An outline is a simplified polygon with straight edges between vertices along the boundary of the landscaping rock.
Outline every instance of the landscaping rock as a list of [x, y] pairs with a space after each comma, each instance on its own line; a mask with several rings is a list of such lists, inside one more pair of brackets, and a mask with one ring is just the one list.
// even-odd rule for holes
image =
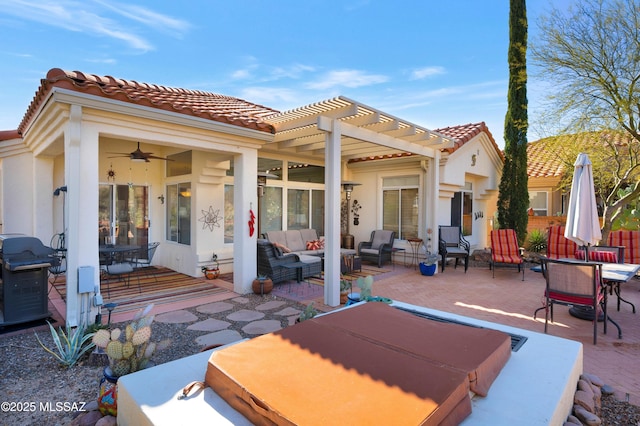
[[574, 409], [574, 413], [577, 418], [586, 426], [598, 426], [602, 424], [602, 420], [599, 417], [585, 409], [584, 407], [575, 404]]
[[117, 421], [116, 417], [110, 416], [106, 416], [97, 421], [95, 425], [96, 426], [115, 426], [117, 425]]

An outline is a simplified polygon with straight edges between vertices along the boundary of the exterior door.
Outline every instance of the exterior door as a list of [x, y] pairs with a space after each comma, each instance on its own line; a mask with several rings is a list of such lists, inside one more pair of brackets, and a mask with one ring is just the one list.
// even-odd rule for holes
[[[132, 185], [100, 185], [99, 204], [99, 244], [134, 245], [146, 247], [148, 243], [149, 229], [149, 205], [148, 200], [149, 190], [148, 186]], [[147, 253], [144, 249], [140, 254]]]

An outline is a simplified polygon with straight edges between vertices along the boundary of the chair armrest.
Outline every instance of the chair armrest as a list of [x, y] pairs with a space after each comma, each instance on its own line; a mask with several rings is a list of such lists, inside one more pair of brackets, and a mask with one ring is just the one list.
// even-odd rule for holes
[[379, 250], [381, 252], [391, 252], [393, 247], [393, 244], [391, 243], [385, 243], [380, 245]]
[[446, 255], [447, 250], [447, 246], [446, 241], [442, 240], [444, 239], [439, 238], [438, 241], [439, 252], [441, 253], [445, 253]]
[[362, 248], [371, 248], [372, 244], [372, 242], [370, 241], [362, 241], [364, 242], [360, 242], [358, 246], [358, 251], [359, 253]]
[[469, 241], [464, 238], [464, 236], [460, 235], [460, 247], [464, 249], [468, 252], [470, 252], [470, 245]]

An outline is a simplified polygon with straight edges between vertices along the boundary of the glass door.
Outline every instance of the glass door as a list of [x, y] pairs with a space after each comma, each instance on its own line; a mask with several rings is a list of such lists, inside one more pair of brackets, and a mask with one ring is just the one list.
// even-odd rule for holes
[[[101, 244], [132, 245], [146, 247], [148, 243], [149, 227], [149, 207], [148, 198], [149, 190], [148, 186], [132, 185], [100, 185], [99, 206], [99, 236]], [[147, 250], [141, 250], [141, 254], [146, 255]]]

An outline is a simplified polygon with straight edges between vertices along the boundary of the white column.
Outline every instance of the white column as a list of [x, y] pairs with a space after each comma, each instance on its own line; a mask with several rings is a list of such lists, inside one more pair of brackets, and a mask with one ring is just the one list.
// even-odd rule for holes
[[430, 159], [427, 172], [427, 178], [429, 181], [429, 188], [430, 196], [426, 197], [427, 201], [426, 209], [427, 215], [427, 228], [431, 228], [432, 230], [431, 238], [432, 252], [436, 253], [438, 250], [438, 216], [437, 211], [440, 202], [439, 189], [439, 183], [440, 179], [439, 175], [440, 165], [439, 167], [441, 154], [439, 149], [434, 149], [434, 158]]
[[33, 216], [34, 224], [34, 236], [40, 239], [44, 245], [49, 245], [52, 236], [54, 232], [53, 219], [53, 187], [52, 183], [53, 177], [53, 158], [44, 158], [34, 157], [34, 177], [33, 182], [34, 212]]
[[234, 157], [234, 243], [233, 264], [234, 292], [244, 294], [251, 292], [251, 283], [257, 275], [257, 217], [254, 221], [254, 231], [253, 236], [249, 235], [250, 210], [257, 216], [257, 155], [257, 150], [243, 152], [243, 153]]
[[97, 309], [92, 306], [93, 292], [79, 294], [78, 289], [78, 267], [83, 266], [94, 266], [94, 287], [99, 286], [98, 240], [97, 235], [98, 201], [98, 130], [82, 125], [82, 107], [72, 104], [69, 121], [65, 133], [65, 184], [67, 188], [65, 199], [66, 220], [67, 266], [67, 282], [66, 319], [68, 324], [75, 326], [81, 323], [93, 323]]
[[328, 130], [325, 138], [326, 142], [325, 147], [325, 240], [324, 303], [334, 307], [340, 304], [339, 296], [340, 268], [340, 216], [341, 148], [341, 130], [339, 121], [320, 117], [317, 124], [321, 130]]

